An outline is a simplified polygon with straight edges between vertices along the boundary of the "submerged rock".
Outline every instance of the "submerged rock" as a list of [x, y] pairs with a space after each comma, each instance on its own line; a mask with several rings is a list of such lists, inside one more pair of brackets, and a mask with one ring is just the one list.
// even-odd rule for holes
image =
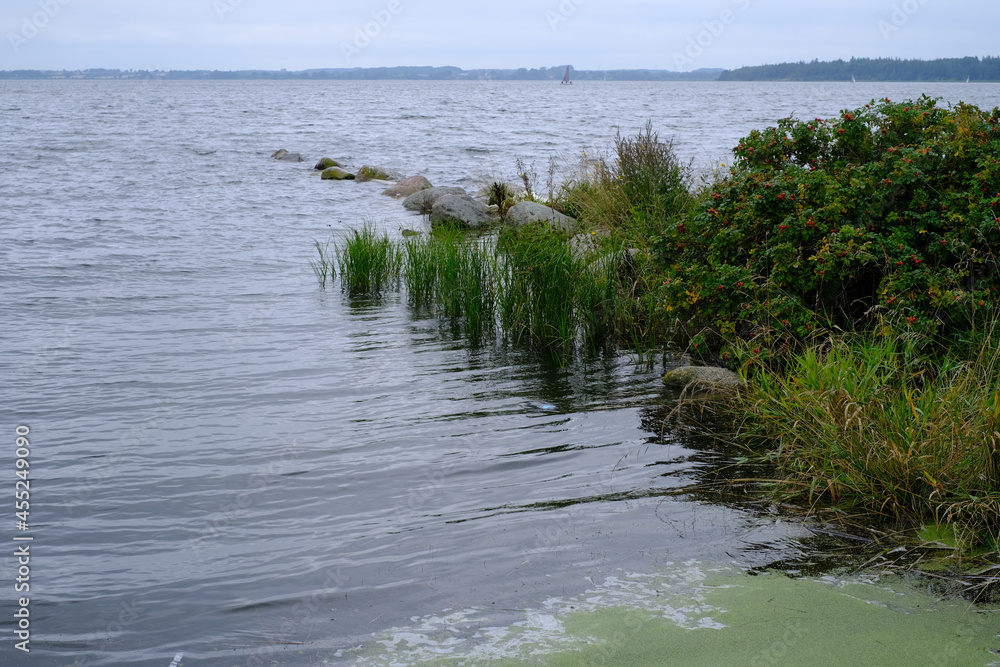
[[298, 153], [290, 153], [284, 149], [280, 149], [269, 156], [273, 159], [281, 161], [296, 162], [301, 162], [305, 159]]
[[401, 181], [385, 190], [382, 194], [388, 196], [396, 198], [405, 198], [417, 192], [428, 189], [433, 187], [430, 181], [422, 175], [415, 175]]
[[339, 167], [343, 168], [345, 166], [343, 164], [335, 160], [330, 158], [324, 157], [315, 165], [314, 169], [321, 171], [333, 167]]
[[467, 195], [466, 191], [462, 188], [458, 187], [433, 187], [427, 189], [421, 190], [407, 197], [403, 202], [404, 208], [422, 213], [429, 214], [431, 211], [434, 203], [441, 197], [448, 195]]
[[457, 223], [468, 228], [479, 228], [497, 220], [495, 216], [490, 215], [487, 205], [466, 195], [459, 195], [449, 194], [436, 199], [431, 211], [430, 218], [431, 224], [449, 223]]
[[331, 167], [326, 169], [322, 172], [321, 177], [324, 180], [353, 180], [357, 177], [355, 175], [339, 167]]
[[506, 218], [507, 223], [517, 225], [523, 225], [535, 222], [544, 222], [561, 231], [569, 232], [576, 228], [578, 224], [577, 220], [565, 215], [546, 205], [529, 201], [523, 201], [514, 205], [507, 211]]
[[689, 388], [697, 392], [703, 391], [716, 392], [737, 392], [745, 386], [741, 377], [736, 373], [724, 368], [712, 366], [685, 366], [671, 370], [665, 374], [663, 381], [666, 385], [681, 388]]
[[374, 180], [379, 180], [398, 181], [404, 178], [403, 174], [395, 170], [385, 167], [365, 165], [357, 171], [356, 178], [359, 182]]

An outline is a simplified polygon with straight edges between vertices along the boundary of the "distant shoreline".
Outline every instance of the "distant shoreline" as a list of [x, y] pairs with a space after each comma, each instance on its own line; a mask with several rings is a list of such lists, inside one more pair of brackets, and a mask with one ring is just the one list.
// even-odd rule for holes
[[569, 65], [530, 69], [463, 69], [456, 67], [407, 66], [360, 68], [327, 68], [296, 71], [276, 70], [175, 70], [165, 71], [105, 69], [61, 70], [1, 70], [0, 80], [266, 80], [331, 81], [389, 80], [412, 81], [561, 81], [568, 66], [573, 81], [697, 81], [754, 82], [960, 83], [971, 82], [1000, 82], [1000, 57], [989, 56], [922, 60], [853, 58], [849, 60], [800, 62], [741, 67], [736, 69], [704, 68], [686, 72], [651, 69], [578, 70]]
[[[537, 69], [479, 69], [465, 70], [455, 67], [415, 67], [320, 69], [297, 71], [247, 70], [237, 71], [189, 70], [158, 71], [97, 69], [77, 70], [0, 70], [0, 79], [37, 80], [231, 80], [293, 80], [306, 81], [315, 80], [328, 81], [333, 80], [356, 81], [360, 80], [443, 81], [562, 81], [566, 66]], [[723, 69], [702, 69], [689, 72], [675, 72], [663, 70], [574, 70], [570, 66], [572, 81], [717, 81]]]

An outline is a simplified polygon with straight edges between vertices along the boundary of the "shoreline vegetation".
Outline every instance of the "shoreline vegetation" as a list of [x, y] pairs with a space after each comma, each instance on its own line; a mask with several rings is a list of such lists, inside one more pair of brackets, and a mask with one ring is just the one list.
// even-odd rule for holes
[[509, 69], [493, 68], [462, 69], [450, 66], [419, 66], [332, 68], [320, 68], [297, 71], [276, 70], [127, 70], [98, 68], [78, 70], [0, 70], [0, 79], [50, 80], [374, 80], [561, 81], [568, 66], [574, 81], [751, 81], [848, 82], [853, 80], [863, 82], [1000, 82], [1000, 56], [969, 57], [928, 60], [907, 60], [895, 58], [855, 58], [823, 62], [816, 60], [742, 67], [731, 70], [720, 68], [700, 68], [687, 72], [653, 69], [579, 70], [567, 64], [550, 67]]
[[[338, 271], [342, 289], [353, 297], [401, 290], [414, 310], [435, 313], [478, 345], [490, 341], [535, 348], [564, 363], [575, 356], [624, 349], [650, 364], [667, 351], [735, 370], [747, 381], [747, 389], [720, 406], [736, 425], [726, 441], [737, 446], [749, 470], [773, 469], [775, 478], [743, 480], [769, 501], [847, 517], [863, 516], [893, 530], [875, 536], [906, 531], [922, 551], [919, 567], [950, 569], [995, 584], [1000, 552], [1000, 121], [1000, 109], [985, 111], [963, 103], [946, 108], [927, 96], [910, 101], [879, 100], [831, 119], [782, 119], [771, 127], [751, 132], [734, 150], [734, 163], [701, 180], [648, 125], [636, 137], [617, 137], [612, 155], [583, 156], [578, 171], [543, 200], [580, 223], [573, 231], [544, 223], [521, 225], [500, 222], [484, 231], [439, 224], [427, 235], [408, 235], [396, 242], [368, 225], [331, 247], [317, 244], [321, 262], [313, 264], [322, 285]], [[524, 186], [498, 181], [485, 186], [481, 196], [503, 211], [513, 200], [534, 198], [534, 168], [517, 165]], [[886, 554], [900, 542], [885, 538]]]

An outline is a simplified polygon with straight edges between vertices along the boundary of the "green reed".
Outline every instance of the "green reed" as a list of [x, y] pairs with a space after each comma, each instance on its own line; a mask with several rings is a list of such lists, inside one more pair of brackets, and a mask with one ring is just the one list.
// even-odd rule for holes
[[332, 242], [328, 241], [325, 245], [315, 240], [314, 243], [319, 255], [319, 260], [310, 260], [310, 264], [319, 282], [321, 289], [325, 289], [328, 278], [335, 279], [335, 253], [331, 252], [330, 246]]
[[565, 236], [544, 226], [509, 229], [494, 237], [476, 238], [456, 228], [437, 228], [428, 236], [412, 237], [394, 243], [367, 224], [362, 230], [352, 232], [338, 254], [342, 285], [353, 293], [376, 293], [399, 284], [406, 289], [407, 299], [412, 308], [433, 311], [478, 344], [493, 339], [543, 351], [566, 363], [576, 351], [595, 352], [605, 347], [614, 339], [619, 287], [620, 252], [596, 260], [575, 256]]
[[498, 298], [500, 319], [504, 333], [514, 342], [550, 350], [561, 358], [580, 345], [589, 351], [595, 351], [608, 343], [613, 332], [613, 315], [617, 292], [615, 262], [611, 256], [588, 263], [584, 257], [575, 256], [564, 236], [544, 226], [530, 226], [518, 229], [505, 230], [498, 239], [497, 248], [502, 270]]
[[438, 246], [432, 243], [425, 237], [410, 237], [403, 242], [402, 257], [403, 262], [402, 271], [402, 279], [407, 288], [408, 297], [411, 304], [416, 307], [424, 307], [432, 305], [437, 297], [439, 280], [438, 273]]
[[377, 233], [373, 224], [367, 223], [359, 230], [353, 230], [348, 236], [342, 246], [338, 246], [338, 261], [341, 277], [342, 288], [353, 295], [366, 294], [377, 294], [398, 284], [402, 260], [402, 254], [397, 244], [393, 243], [385, 233]]

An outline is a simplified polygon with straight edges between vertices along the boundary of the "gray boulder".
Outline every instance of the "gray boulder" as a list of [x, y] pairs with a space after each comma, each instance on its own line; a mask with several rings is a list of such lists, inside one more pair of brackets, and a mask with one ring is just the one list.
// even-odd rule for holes
[[324, 170], [321, 175], [322, 180], [354, 180], [357, 176], [339, 167], [331, 167]]
[[603, 228], [577, 234], [570, 238], [569, 245], [574, 257], [582, 260], [595, 255], [600, 251], [602, 241], [610, 235], [610, 230]]
[[399, 182], [382, 192], [382, 194], [388, 196], [396, 198], [405, 198], [419, 191], [428, 189], [433, 187], [430, 181], [421, 175], [415, 175]]
[[403, 203], [404, 208], [422, 213], [429, 214], [436, 200], [446, 195], [467, 195], [466, 191], [459, 187], [433, 187], [427, 189], [421, 190], [411, 195], [407, 196]]
[[452, 223], [457, 223], [465, 227], [476, 228], [487, 225], [498, 219], [491, 215], [486, 204], [466, 195], [456, 195], [452, 194], [442, 196], [436, 200], [431, 211], [430, 218], [431, 224]]
[[324, 157], [314, 166], [315, 170], [322, 171], [329, 168], [334, 167], [339, 167], [343, 168], [345, 166], [343, 164], [335, 160], [330, 158]]
[[557, 211], [546, 205], [529, 201], [524, 201], [516, 204], [507, 211], [506, 221], [511, 224], [519, 226], [535, 222], [544, 222], [562, 231], [569, 232], [576, 228], [578, 224], [576, 220]]
[[281, 161], [294, 162], [301, 162], [305, 159], [298, 153], [290, 153], [284, 149], [280, 149], [269, 156], [273, 159]]
[[694, 391], [705, 391], [725, 393], [738, 391], [744, 387], [744, 383], [738, 374], [725, 368], [710, 366], [683, 366], [670, 371], [664, 376], [663, 381], [666, 385], [679, 388], [688, 388]]
[[375, 180], [398, 181], [404, 178], [403, 174], [395, 170], [385, 167], [365, 165], [358, 170], [356, 176], [356, 180], [360, 182]]

